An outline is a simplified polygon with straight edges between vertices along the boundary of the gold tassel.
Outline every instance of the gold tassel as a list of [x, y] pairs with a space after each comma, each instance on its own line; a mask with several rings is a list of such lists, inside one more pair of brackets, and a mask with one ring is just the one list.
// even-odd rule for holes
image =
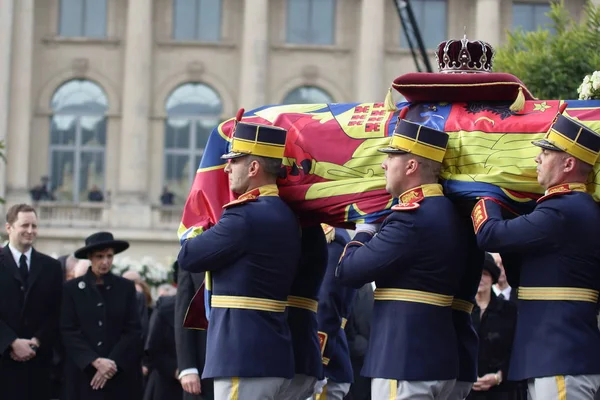
[[392, 89], [391, 86], [388, 90], [388, 92], [385, 98], [385, 102], [384, 102], [386, 110], [389, 111], [395, 112], [397, 110], [396, 105], [393, 99], [392, 93]]
[[334, 241], [335, 239], [335, 228], [332, 227], [332, 226], [322, 223], [321, 226], [325, 234], [326, 240], [328, 244]]
[[523, 110], [525, 106], [525, 97], [523, 93], [523, 89], [520, 85], [518, 89], [518, 94], [515, 100], [511, 106], [510, 105], [509, 109], [514, 112], [519, 112]]

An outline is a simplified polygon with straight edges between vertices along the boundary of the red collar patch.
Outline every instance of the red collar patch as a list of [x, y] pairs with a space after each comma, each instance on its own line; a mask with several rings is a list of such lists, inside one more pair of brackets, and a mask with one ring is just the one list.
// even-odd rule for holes
[[415, 203], [420, 201], [425, 197], [423, 191], [422, 187], [418, 187], [408, 191], [401, 195], [399, 199], [401, 204], [402, 203], [408, 204], [412, 203]]
[[239, 196], [238, 199], [232, 201], [224, 205], [223, 208], [225, 209], [230, 207], [236, 205], [244, 204], [249, 202], [256, 201], [257, 199], [260, 195], [260, 190], [261, 189], [257, 188], [253, 190], [245, 193]]
[[546, 191], [545, 195], [541, 197], [537, 200], [537, 203], [540, 203], [545, 200], [549, 198], [565, 194], [571, 193], [575, 191], [586, 192], [586, 186], [581, 183], [566, 183], [560, 185], [554, 186], [550, 188]]

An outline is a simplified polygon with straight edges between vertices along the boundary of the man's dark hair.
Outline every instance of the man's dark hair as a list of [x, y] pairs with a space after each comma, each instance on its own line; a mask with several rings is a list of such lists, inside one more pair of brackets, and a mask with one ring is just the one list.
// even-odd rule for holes
[[18, 218], [18, 214], [21, 212], [32, 212], [37, 215], [35, 208], [27, 204], [18, 204], [11, 206], [7, 212], [6, 217], [6, 222], [10, 225], [12, 225]]

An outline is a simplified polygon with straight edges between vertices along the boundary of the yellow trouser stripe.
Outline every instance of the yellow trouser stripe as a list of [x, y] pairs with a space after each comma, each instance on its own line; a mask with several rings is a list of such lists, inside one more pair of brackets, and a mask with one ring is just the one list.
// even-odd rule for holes
[[582, 288], [560, 287], [520, 287], [518, 290], [518, 298], [522, 300], [561, 301], [580, 301], [596, 303], [598, 302], [599, 292], [595, 290]]
[[288, 296], [288, 306], [298, 308], [305, 309], [312, 312], [317, 313], [318, 307], [318, 301], [308, 298], [301, 297], [295, 296]]
[[465, 313], [471, 314], [473, 310], [474, 306], [472, 303], [465, 300], [454, 298], [451, 306], [453, 310], [462, 311], [467, 312]]
[[389, 380], [390, 387], [389, 400], [396, 400], [397, 396], [398, 382], [397, 380]]
[[557, 390], [558, 396], [557, 400], [567, 400], [566, 388], [565, 377], [563, 376], [555, 376], [557, 386]]
[[344, 329], [345, 329], [347, 323], [347, 319], [346, 318], [342, 318], [341, 323], [341, 328]]
[[421, 291], [404, 289], [384, 288], [376, 288], [374, 295], [375, 300], [384, 301], [400, 301], [421, 303], [426, 304], [443, 307], [451, 307], [453, 300], [453, 296]]
[[238, 377], [234, 377], [233, 379], [232, 377], [232, 386], [231, 391], [229, 396], [229, 400], [239, 400], [239, 379]]
[[326, 385], [322, 388], [322, 392], [320, 394], [316, 394], [316, 400], [327, 400], [327, 385]]
[[287, 302], [283, 301], [267, 299], [239, 296], [212, 295], [211, 298], [211, 307], [216, 308], [226, 308], [245, 309], [261, 311], [280, 312], [285, 312]]

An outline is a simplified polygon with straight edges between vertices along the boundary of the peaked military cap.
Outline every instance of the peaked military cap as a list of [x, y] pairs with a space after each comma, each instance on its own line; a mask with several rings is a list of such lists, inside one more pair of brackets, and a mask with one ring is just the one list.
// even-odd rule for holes
[[447, 133], [405, 120], [401, 119], [396, 126], [394, 133], [391, 137], [388, 147], [379, 149], [380, 153], [403, 154], [410, 153], [439, 162], [442, 162], [445, 154], [449, 137]]
[[596, 163], [600, 150], [600, 135], [584, 125], [576, 121], [561, 114], [558, 114], [550, 129], [542, 140], [535, 141], [531, 142], [536, 146], [550, 150], [565, 152], [588, 164], [593, 165]]
[[252, 155], [271, 158], [281, 159], [284, 153], [287, 131], [280, 127], [242, 122], [237, 122], [230, 145], [230, 152], [220, 157], [223, 159], [229, 159], [241, 157], [247, 155]]

